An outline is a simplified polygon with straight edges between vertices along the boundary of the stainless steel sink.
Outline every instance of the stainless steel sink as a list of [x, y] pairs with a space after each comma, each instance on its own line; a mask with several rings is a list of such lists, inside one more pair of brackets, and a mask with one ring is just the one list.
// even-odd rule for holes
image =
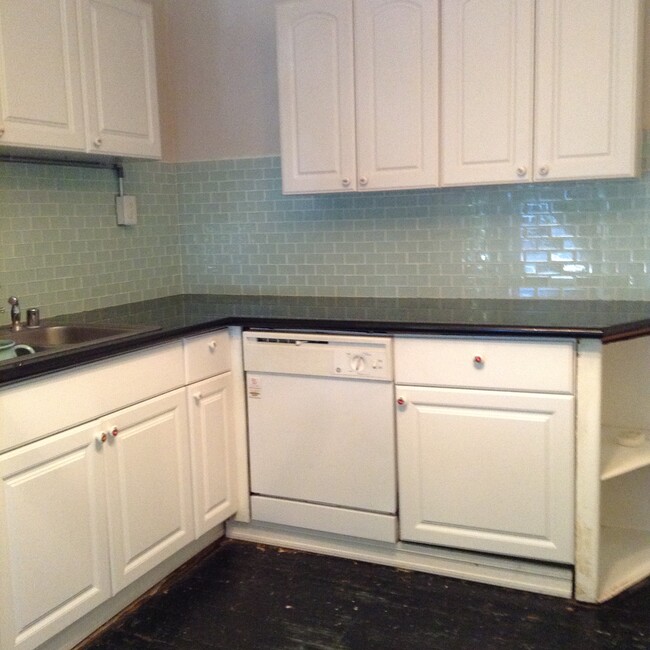
[[9, 331], [6, 337], [18, 343], [26, 344], [36, 348], [48, 348], [69, 347], [132, 336], [136, 334], [157, 329], [157, 327], [136, 327], [89, 325], [45, 325], [34, 328], [24, 328], [17, 332]]

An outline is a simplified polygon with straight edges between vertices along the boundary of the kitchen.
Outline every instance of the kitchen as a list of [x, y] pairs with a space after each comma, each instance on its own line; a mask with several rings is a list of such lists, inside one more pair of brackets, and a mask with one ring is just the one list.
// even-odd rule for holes
[[[156, 2], [156, 34], [163, 162], [125, 162], [125, 191], [137, 197], [139, 223], [131, 229], [114, 226], [116, 180], [111, 171], [2, 164], [0, 178], [3, 259], [0, 268], [0, 285], [7, 295], [18, 294], [24, 306], [40, 306], [43, 318], [183, 293], [400, 298], [433, 298], [650, 300], [650, 283], [647, 272], [647, 178], [517, 184], [357, 194], [290, 196], [281, 194], [275, 53], [274, 2]], [[650, 128], [645, 101], [644, 126]]]

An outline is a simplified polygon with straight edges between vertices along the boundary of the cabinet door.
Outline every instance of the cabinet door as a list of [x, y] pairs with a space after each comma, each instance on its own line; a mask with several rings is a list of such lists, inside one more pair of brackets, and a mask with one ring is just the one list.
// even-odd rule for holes
[[638, 167], [639, 53], [641, 19], [641, 3], [637, 0], [539, 0], [537, 4], [535, 144], [535, 178], [541, 180], [636, 175]]
[[94, 436], [99, 430], [96, 425], [84, 425], [0, 456], [0, 576], [0, 647], [28, 649], [34, 648], [94, 608], [110, 596], [109, 554], [106, 519], [103, 448]]
[[347, 0], [299, 0], [280, 4], [277, 9], [277, 44], [283, 188], [284, 193], [337, 192], [356, 189], [355, 128], [352, 3]]
[[566, 563], [573, 562], [574, 445], [573, 424], [573, 397], [542, 394], [399, 386], [397, 395], [406, 401], [397, 414], [401, 538], [405, 540]]
[[85, 143], [76, 8], [73, 0], [3, 0], [0, 4], [0, 144], [84, 151]]
[[232, 390], [232, 375], [228, 372], [217, 377], [193, 384], [188, 390], [195, 528], [198, 537], [223, 521], [236, 512], [235, 493], [235, 471]]
[[88, 126], [88, 149], [100, 153], [141, 157], [161, 157], [153, 31], [152, 6], [138, 0], [79, 0], [81, 23], [82, 66], [85, 83], [85, 98]]
[[507, 182], [532, 179], [534, 46], [534, 0], [443, 0], [441, 12], [442, 32], [441, 157], [443, 185]]
[[369, 190], [435, 186], [438, 181], [438, 72], [439, 26], [438, 3], [427, 0], [358, 0], [354, 2], [355, 52], [355, 74], [358, 189]]
[[180, 389], [118, 412], [105, 418], [103, 422], [104, 429], [110, 432], [106, 452], [109, 519], [109, 531], [113, 561], [112, 570], [113, 587], [116, 592], [142, 575], [194, 539], [192, 519], [189, 446], [185, 389]]

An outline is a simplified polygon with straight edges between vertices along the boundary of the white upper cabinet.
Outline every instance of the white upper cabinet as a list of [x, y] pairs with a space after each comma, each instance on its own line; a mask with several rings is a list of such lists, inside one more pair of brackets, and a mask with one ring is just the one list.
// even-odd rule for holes
[[85, 138], [75, 0], [1, 0], [0, 5], [0, 144], [84, 151]]
[[438, 169], [437, 125], [438, 79], [438, 3], [424, 0], [303, 0], [281, 3], [277, 11], [277, 35], [283, 179], [283, 192], [295, 193], [390, 189], [432, 186], [437, 185]]
[[537, 7], [535, 141], [535, 180], [631, 176], [638, 173], [639, 160], [640, 56], [641, 31], [643, 24], [642, 2], [638, 0], [538, 0]]
[[441, 22], [442, 26], [441, 185], [450, 185], [626, 176], [638, 174], [639, 146], [639, 53], [642, 4], [637, 0], [442, 0]]
[[79, 0], [81, 25], [82, 69], [85, 82], [85, 97], [87, 116], [88, 150], [107, 154], [157, 158], [161, 155], [153, 33], [153, 20], [151, 6], [138, 0]]
[[74, 151], [158, 159], [161, 155], [154, 54], [152, 9], [148, 3], [136, 0], [3, 0], [0, 4], [0, 145], [48, 150]]
[[534, 0], [443, 0], [441, 12], [442, 31], [441, 120], [442, 183], [446, 185], [476, 183], [507, 182], [530, 179], [531, 153], [533, 130], [533, 90]]

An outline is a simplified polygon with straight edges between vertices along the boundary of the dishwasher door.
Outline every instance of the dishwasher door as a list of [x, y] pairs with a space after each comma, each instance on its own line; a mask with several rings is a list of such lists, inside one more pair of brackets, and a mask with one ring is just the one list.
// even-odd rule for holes
[[252, 516], [257, 521], [391, 542], [397, 541], [396, 492], [396, 455], [392, 357], [392, 341], [386, 337], [307, 333], [251, 332], [244, 333], [244, 364], [246, 369]]
[[252, 372], [247, 375], [251, 486], [252, 493], [262, 495], [384, 513], [396, 513], [396, 474], [393, 402], [393, 386], [391, 382], [362, 380], [337, 377], [317, 377]]

